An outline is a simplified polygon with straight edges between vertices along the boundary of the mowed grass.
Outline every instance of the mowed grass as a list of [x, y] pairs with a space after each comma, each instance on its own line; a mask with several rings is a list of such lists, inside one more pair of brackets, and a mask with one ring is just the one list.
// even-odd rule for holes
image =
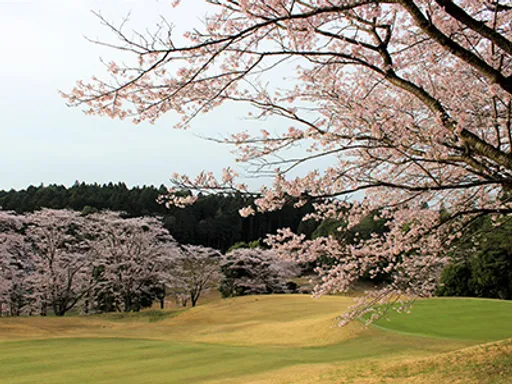
[[386, 317], [377, 322], [376, 326], [395, 331], [431, 337], [437, 337], [464, 340], [478, 341], [482, 342], [500, 340], [512, 336], [512, 301], [464, 298], [436, 298], [429, 300], [422, 300], [416, 303], [410, 314], [399, 314], [390, 310]]
[[[334, 318], [352, 303], [352, 299], [343, 297], [325, 297], [317, 301], [303, 295], [247, 297], [218, 301], [189, 310], [151, 311], [133, 315], [110, 315], [82, 317], [0, 319], [0, 383], [272, 383], [399, 383], [403, 382], [428, 383], [450, 383], [449, 379], [461, 377], [460, 383], [509, 383], [507, 376], [512, 379], [512, 341], [482, 347], [470, 347], [477, 344], [512, 336], [512, 306], [508, 303], [490, 300], [439, 299], [417, 302], [412, 315], [390, 316], [391, 320], [366, 329], [360, 324], [353, 324], [346, 328], [336, 328]], [[482, 377], [493, 377], [493, 381], [483, 381]]]

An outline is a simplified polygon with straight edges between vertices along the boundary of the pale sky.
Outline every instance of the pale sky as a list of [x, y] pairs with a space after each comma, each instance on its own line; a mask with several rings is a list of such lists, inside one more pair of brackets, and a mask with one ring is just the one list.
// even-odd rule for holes
[[231, 148], [198, 138], [195, 134], [216, 136], [247, 123], [243, 118], [244, 111], [231, 108], [222, 108], [196, 120], [191, 131], [178, 131], [171, 128], [179, 117], [170, 114], [153, 126], [146, 124], [136, 126], [129, 122], [86, 116], [79, 109], [68, 108], [57, 90], [69, 91], [77, 80], [101, 74], [104, 68], [99, 60], [100, 55], [107, 61], [116, 57], [114, 52], [87, 42], [84, 36], [106, 40], [112, 36], [90, 11], [100, 11], [107, 19], [118, 22], [131, 11], [131, 25], [134, 29], [153, 26], [162, 15], [173, 21], [180, 32], [199, 24], [199, 20], [208, 10], [202, 0], [185, 0], [177, 10], [170, 7], [170, 0], [0, 0], [0, 43], [2, 55], [0, 62], [0, 189], [20, 189], [32, 185], [56, 183], [70, 186], [75, 180], [100, 183], [123, 181], [130, 185], [168, 184], [170, 174], [176, 172], [194, 175], [204, 169], [217, 171], [234, 163], [234, 157], [230, 152]]

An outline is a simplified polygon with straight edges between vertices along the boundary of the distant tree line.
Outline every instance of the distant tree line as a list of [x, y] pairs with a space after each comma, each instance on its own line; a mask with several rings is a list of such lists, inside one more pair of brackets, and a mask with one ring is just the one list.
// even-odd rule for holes
[[299, 208], [288, 206], [278, 211], [242, 218], [237, 211], [251, 203], [250, 198], [240, 195], [210, 195], [200, 196], [196, 204], [185, 208], [167, 207], [157, 202], [158, 196], [167, 193], [167, 188], [163, 185], [158, 188], [153, 186], [127, 187], [125, 183], [89, 184], [82, 182], [75, 182], [70, 188], [62, 185], [32, 186], [22, 190], [0, 191], [0, 207], [5, 210], [10, 210], [20, 213], [32, 212], [41, 208], [60, 209], [68, 209], [90, 213], [102, 210], [108, 210], [124, 212], [130, 217], [157, 216], [163, 217], [164, 226], [179, 243], [207, 246], [224, 252], [238, 242], [249, 242], [263, 238], [269, 233], [275, 233], [278, 228], [287, 227], [310, 236], [318, 225], [314, 222], [302, 222], [302, 218], [313, 210], [310, 205]]
[[[282, 228], [288, 227], [310, 239], [326, 236], [331, 236], [350, 245], [377, 236], [385, 236], [388, 230], [386, 222], [382, 218], [376, 219], [371, 214], [354, 227], [348, 228], [346, 223], [335, 220], [301, 221], [313, 209], [308, 205], [298, 208], [287, 206], [278, 211], [242, 218], [238, 211], [252, 202], [249, 197], [241, 195], [204, 195], [193, 205], [185, 208], [167, 207], [157, 202], [159, 196], [168, 192], [164, 185], [157, 188], [150, 186], [128, 188], [125, 183], [89, 184], [76, 182], [73, 186], [51, 185], [31, 186], [24, 190], [0, 191], [0, 208], [20, 213], [33, 212], [42, 208], [61, 209], [72, 209], [87, 214], [108, 210], [125, 212], [127, 217], [160, 216], [163, 220], [163, 225], [178, 243], [205, 246], [223, 251], [265, 246], [260, 240]], [[480, 218], [465, 229], [465, 234], [454, 249], [449, 265], [444, 269], [436, 294], [448, 296], [467, 296], [512, 299], [512, 224], [505, 219], [496, 227], [489, 218]], [[364, 271], [361, 279], [371, 281], [377, 285], [389, 282], [390, 276], [386, 273], [374, 273]], [[224, 266], [225, 277], [251, 276], [248, 268]], [[319, 265], [333, 265], [336, 261], [325, 255], [303, 269], [310, 272]], [[239, 288], [228, 289], [223, 293], [227, 296], [252, 291]], [[263, 292], [272, 292], [274, 288], [264, 284]], [[234, 280], [227, 284], [235, 284]]]
[[249, 249], [236, 249], [225, 255], [212, 248], [177, 243], [156, 217], [125, 218], [121, 213], [109, 211], [86, 214], [70, 210], [41, 209], [32, 213], [21, 214], [0, 210], [0, 316], [38, 315], [45, 316], [51, 311], [56, 316], [62, 316], [71, 311], [87, 314], [119, 311], [136, 312], [151, 305], [158, 300], [162, 309], [166, 297], [173, 297], [183, 305], [189, 303], [195, 307], [201, 295], [221, 285], [223, 296], [296, 292], [297, 285], [290, 281], [300, 273], [300, 269], [292, 260], [283, 260], [271, 251], [259, 248]]
[[56, 316], [61, 316], [80, 305], [83, 312], [136, 311], [152, 303], [164, 286], [176, 285], [181, 278], [180, 269], [172, 265], [180, 251], [179, 246], [156, 218], [139, 218], [125, 219], [113, 212], [85, 215], [76, 211], [43, 209], [32, 213], [20, 215], [0, 210], [0, 315], [7, 313], [12, 316], [23, 314], [32, 314], [46, 315], [51, 309]]

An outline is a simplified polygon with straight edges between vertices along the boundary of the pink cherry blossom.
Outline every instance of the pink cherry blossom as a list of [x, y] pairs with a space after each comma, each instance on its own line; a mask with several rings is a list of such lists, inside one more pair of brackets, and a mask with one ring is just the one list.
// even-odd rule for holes
[[[277, 252], [301, 260], [312, 260], [324, 254], [335, 260], [332, 266], [318, 268], [322, 280], [316, 294], [345, 291], [366, 271], [373, 275], [384, 269], [392, 276], [389, 284], [367, 293], [344, 318], [346, 322], [373, 309], [377, 317], [381, 302], [396, 302], [399, 309], [407, 308], [406, 300], [432, 295], [452, 241], [461, 235], [468, 223], [482, 215], [504, 216], [512, 214], [512, 27], [512, 10], [504, 2], [428, 0], [303, 0], [206, 1], [219, 9], [206, 17], [206, 26], [186, 33], [189, 43], [181, 46], [163, 30], [161, 36], [148, 35], [145, 42], [130, 40], [131, 34], [117, 29], [118, 47], [140, 59], [138, 66], [111, 65], [112, 82], [94, 78], [89, 82], [78, 82], [74, 90], [64, 95], [70, 105], [85, 107], [86, 113], [154, 122], [171, 110], [183, 116], [177, 127], [188, 127], [194, 118], [224, 104], [249, 103], [253, 120], [280, 119], [282, 129], [272, 133], [267, 129], [252, 132], [243, 128], [224, 141], [237, 147], [238, 161], [255, 166], [258, 172], [275, 175], [274, 184], [254, 192], [255, 206], [241, 210], [241, 214], [278, 210], [285, 204], [315, 203], [315, 210], [307, 219], [335, 219], [352, 228], [368, 215], [386, 219], [388, 230], [384, 235], [349, 244], [332, 238], [306, 240], [285, 230], [267, 239]], [[173, 180], [177, 189], [233, 193], [239, 186], [233, 171], [218, 179], [211, 170], [194, 178], [179, 174]], [[297, 178], [289, 173], [320, 159], [330, 164], [322, 170], [305, 171]], [[177, 197], [173, 191], [168, 201], [179, 206], [193, 202], [193, 196]], [[264, 77], [285, 73], [288, 80], [277, 85]], [[301, 156], [291, 156], [289, 150], [299, 147], [305, 149]]]

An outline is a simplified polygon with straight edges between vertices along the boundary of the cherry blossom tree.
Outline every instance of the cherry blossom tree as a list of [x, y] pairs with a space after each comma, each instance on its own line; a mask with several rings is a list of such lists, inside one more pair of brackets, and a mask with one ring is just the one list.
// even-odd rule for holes
[[62, 316], [73, 308], [93, 287], [94, 283], [90, 278], [94, 268], [91, 255], [91, 240], [92, 228], [87, 220], [79, 212], [67, 210], [60, 210], [44, 209], [26, 215], [25, 220], [27, 224], [26, 233], [26, 239], [30, 244], [31, 249], [30, 253], [34, 271], [29, 276], [32, 287], [31, 295], [40, 314], [46, 316], [48, 307], [52, 308], [56, 316]]
[[11, 212], [0, 211], [0, 317], [5, 313], [12, 316], [18, 316], [22, 314], [23, 309], [30, 304], [29, 296], [30, 288], [28, 277], [31, 269], [28, 249], [24, 238], [21, 232], [24, 225], [24, 218]]
[[[226, 103], [246, 103], [253, 107], [252, 116], [257, 119], [283, 119], [283, 130], [240, 131], [224, 141], [238, 146], [239, 160], [253, 166], [259, 172], [276, 174], [273, 185], [260, 189], [255, 205], [241, 210], [242, 215], [278, 209], [288, 203], [301, 204], [313, 200], [316, 211], [309, 218], [347, 221], [350, 229], [369, 213], [385, 219], [389, 230], [383, 236], [347, 243], [327, 237], [310, 241], [285, 230], [268, 240], [279, 252], [309, 261], [325, 254], [337, 262], [319, 270], [323, 281], [317, 288], [317, 294], [344, 291], [366, 271], [376, 274], [383, 269], [392, 276], [390, 285], [370, 292], [344, 318], [347, 322], [369, 310], [379, 311], [379, 303], [432, 295], [445, 260], [446, 250], [472, 220], [487, 214], [497, 219], [512, 212], [512, 158], [512, 2], [506, 0], [204, 0], [218, 10], [206, 17], [203, 27], [186, 33], [185, 42], [174, 34], [170, 23], [158, 26], [155, 33], [133, 35], [102, 18], [119, 40], [103, 44], [133, 55], [133, 64], [110, 63], [108, 68], [113, 82], [94, 77], [90, 82], [81, 82], [65, 96], [71, 105], [85, 107], [86, 113], [153, 122], [172, 109], [184, 116], [178, 127], [187, 127], [194, 117]], [[228, 167], [220, 180], [208, 171], [195, 178], [174, 174], [175, 190], [182, 188], [212, 191], [247, 191], [247, 186], [237, 180], [237, 173]], [[330, 164], [323, 170], [304, 171], [302, 177], [290, 177], [290, 171], [322, 158]], [[170, 194], [169, 203], [180, 205], [193, 202], [194, 198]], [[291, 155], [288, 149], [302, 145], [303, 155]], [[275, 75], [286, 73], [287, 81], [275, 82]]]
[[177, 244], [158, 218], [147, 217], [137, 218], [123, 218], [119, 213], [111, 212], [105, 212], [87, 216], [95, 229], [96, 239], [94, 246], [95, 260], [94, 264], [97, 269], [96, 279], [99, 283], [95, 293], [97, 306], [104, 305], [98, 301], [112, 300], [108, 307], [127, 312], [136, 311], [150, 304], [159, 291], [165, 291], [165, 284], [172, 284], [175, 280], [174, 270], [170, 266], [178, 252]]
[[244, 248], [240, 248], [232, 251], [226, 254], [223, 259], [221, 265], [222, 276], [220, 290], [224, 297], [229, 297], [256, 294], [262, 294], [283, 293], [288, 292], [288, 284], [291, 278], [296, 277], [300, 271], [296, 263], [292, 261], [279, 257], [274, 251], [257, 248], [248, 249]]
[[221, 255], [219, 251], [207, 247], [191, 245], [179, 246], [179, 251], [174, 257], [171, 265], [172, 273], [175, 277], [174, 282], [171, 282], [172, 289], [176, 295], [186, 301], [190, 300], [192, 307], [196, 306], [197, 302], [201, 296], [207, 293], [218, 284], [220, 276], [220, 265]]

